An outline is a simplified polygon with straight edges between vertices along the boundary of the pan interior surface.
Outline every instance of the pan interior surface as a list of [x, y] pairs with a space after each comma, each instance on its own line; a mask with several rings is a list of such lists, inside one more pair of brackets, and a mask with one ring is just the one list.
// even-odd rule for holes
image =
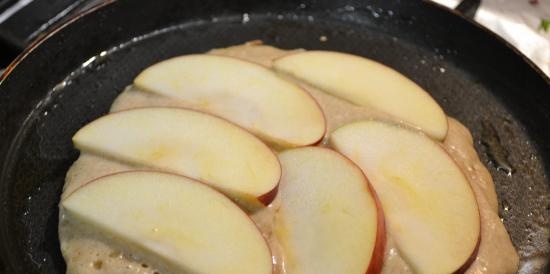
[[[58, 204], [66, 172], [78, 155], [71, 142], [72, 135], [85, 124], [108, 112], [110, 105], [141, 70], [161, 60], [182, 54], [197, 53], [259, 39], [265, 43], [286, 49], [300, 48], [333, 50], [357, 54], [376, 60], [396, 69], [422, 86], [439, 102], [449, 116], [455, 117], [472, 131], [477, 151], [494, 178], [499, 199], [500, 214], [522, 259], [520, 273], [546, 273], [543, 268], [548, 259], [550, 248], [549, 228], [550, 192], [548, 185], [548, 148], [542, 147], [541, 142], [549, 130], [550, 124], [541, 124], [538, 132], [527, 102], [516, 100], [523, 89], [540, 88], [521, 78], [511, 79], [512, 71], [499, 66], [513, 66], [514, 62], [501, 64], [499, 56], [511, 51], [504, 46], [497, 47], [490, 57], [481, 50], [477, 51], [471, 41], [450, 40], [437, 35], [446, 31], [434, 27], [422, 12], [409, 14], [405, 8], [393, 9], [382, 2], [365, 5], [342, 4], [328, 12], [308, 4], [295, 5], [292, 10], [235, 12], [227, 10], [219, 15], [168, 24], [166, 28], [134, 33], [123, 42], [95, 50], [96, 55], [80, 60], [81, 66], [73, 66], [73, 70], [55, 77], [55, 87], [44, 89], [41, 95], [28, 99], [32, 108], [24, 114], [4, 159], [0, 179], [0, 189], [3, 206], [2, 232], [4, 267], [10, 273], [44, 274], [65, 273], [65, 265], [60, 253], [57, 236]], [[469, 36], [482, 44], [487, 34]], [[427, 6], [425, 13], [439, 8]], [[452, 32], [455, 25], [449, 25], [447, 31]], [[542, 100], [550, 102], [550, 93]]]

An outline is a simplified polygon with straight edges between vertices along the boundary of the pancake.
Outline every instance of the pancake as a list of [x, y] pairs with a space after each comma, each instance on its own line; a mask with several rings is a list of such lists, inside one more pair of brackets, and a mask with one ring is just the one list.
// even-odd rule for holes
[[[474, 148], [472, 136], [468, 129], [455, 119], [448, 117], [449, 127], [447, 137], [441, 144], [456, 162], [468, 179], [474, 191], [481, 215], [481, 239], [475, 260], [464, 273], [471, 274], [512, 274], [518, 271], [519, 257], [498, 214], [498, 202], [494, 184], [490, 174], [482, 163]], [[113, 245], [109, 240], [80, 224], [67, 218], [60, 210], [59, 235], [63, 255], [67, 264], [67, 274], [85, 274], [89, 273], [106, 274], [140, 273], [147, 274], [160, 274], [153, 265], [149, 264], [146, 258], [138, 258], [120, 246]], [[388, 115], [368, 108], [355, 105], [335, 97], [302, 83], [297, 83], [315, 98], [324, 112], [327, 120], [327, 132], [350, 122], [367, 119], [398, 122]], [[82, 153], [67, 173], [62, 197], [65, 197], [83, 184], [95, 178], [115, 172], [138, 169], [149, 170], [150, 168], [130, 165], [89, 153]], [[274, 59], [299, 51], [300, 49], [288, 51], [265, 45], [258, 41], [254, 41], [245, 44], [221, 49], [210, 50], [209, 54], [231, 56], [270, 67]], [[116, 99], [111, 107], [111, 112], [139, 107], [164, 106], [193, 108], [189, 104], [175, 99], [142, 91], [129, 85]], [[252, 217], [270, 244], [273, 253], [275, 265], [275, 274], [285, 274], [283, 266], [284, 256], [272, 231], [274, 217], [279, 201], [275, 199], [268, 207], [254, 213]], [[409, 274], [413, 273], [401, 256], [392, 239], [392, 235], [387, 234], [388, 239], [382, 274]], [[326, 140], [318, 145], [325, 146]]]

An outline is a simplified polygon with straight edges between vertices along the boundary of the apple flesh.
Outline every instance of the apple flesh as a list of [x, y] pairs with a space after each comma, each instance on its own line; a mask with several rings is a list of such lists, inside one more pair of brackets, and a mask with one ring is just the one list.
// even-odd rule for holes
[[398, 126], [375, 121], [360, 121], [343, 126], [332, 133], [329, 141], [331, 146], [348, 157], [360, 167], [369, 179], [381, 201], [389, 233], [395, 240], [399, 252], [416, 273], [431, 274], [452, 273], [461, 268], [473, 254], [480, 237], [480, 217], [476, 199], [467, 179], [457, 165], [441, 146], [420, 132], [416, 132]]
[[280, 78], [272, 71], [260, 65], [234, 58], [214, 55], [197, 54], [178, 57], [160, 62], [146, 69], [135, 78], [134, 85], [140, 89], [185, 101], [193, 108], [220, 116], [237, 124], [249, 130], [264, 140], [282, 147], [290, 147], [303, 146], [315, 143], [323, 137], [326, 129], [324, 116], [318, 104], [309, 94], [294, 84]]
[[218, 117], [195, 111], [178, 108], [138, 108], [109, 114], [98, 119], [81, 128], [73, 137], [73, 142], [78, 149], [131, 164], [173, 172], [206, 182], [228, 195], [246, 207], [253, 209], [262, 204], [268, 204], [274, 196], [281, 174], [281, 168], [276, 156], [269, 147], [247, 131]]
[[274, 61], [274, 69], [284, 74], [294, 77], [337, 97], [344, 99], [357, 105], [369, 107], [387, 114], [414, 127], [420, 129], [432, 137], [441, 140], [445, 138], [447, 131], [447, 118], [444, 112], [434, 99], [418, 85], [393, 69], [374, 61], [362, 57], [344, 53], [325, 51], [308, 51], [289, 55]]
[[272, 274], [272, 262], [270, 249], [259, 230], [247, 215], [229, 199], [209, 186], [188, 178], [171, 174], [156, 172], [136, 171], [138, 172], [124, 172], [103, 177], [88, 183], [64, 199], [61, 204], [67, 219], [80, 222], [109, 239], [113, 239], [130, 252], [139, 254], [165, 271], [172, 273], [218, 274]]
[[274, 230], [284, 252], [284, 266], [287, 274], [366, 274], [376, 274], [380, 272], [383, 263], [385, 240], [385, 233], [383, 213], [377, 205], [375, 195], [369, 187], [369, 183], [359, 168], [349, 160], [335, 151], [324, 148], [307, 147], [285, 151], [279, 155], [283, 171], [279, 193], [281, 204], [276, 216]]

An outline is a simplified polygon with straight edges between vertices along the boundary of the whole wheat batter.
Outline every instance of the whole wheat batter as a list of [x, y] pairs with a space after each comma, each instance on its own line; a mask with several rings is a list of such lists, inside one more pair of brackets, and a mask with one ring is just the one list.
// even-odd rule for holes
[[[493, 181], [488, 171], [481, 162], [474, 148], [471, 134], [464, 126], [453, 118], [449, 118], [449, 128], [447, 136], [442, 145], [466, 175], [473, 189], [479, 206], [481, 219], [481, 239], [475, 260], [465, 272], [469, 274], [512, 274], [517, 272], [519, 258], [506, 230], [498, 215], [498, 203]], [[114, 244], [111, 240], [90, 230], [78, 223], [65, 217], [61, 209], [60, 215], [59, 232], [62, 252], [67, 264], [67, 274], [127, 274], [131, 273], [154, 274], [183, 274], [161, 272], [162, 268], [144, 258], [139, 258], [123, 248]], [[377, 112], [365, 107], [357, 106], [322, 92], [302, 83], [298, 83], [317, 100], [325, 114], [327, 121], [327, 132], [352, 121], [367, 119], [373, 119], [391, 121], [395, 119], [386, 114]], [[67, 173], [62, 197], [66, 196], [83, 184], [95, 178], [115, 172], [138, 169], [151, 169], [146, 167], [133, 166], [88, 153], [82, 153]], [[256, 42], [251, 42], [242, 45], [212, 50], [209, 54], [232, 56], [270, 67], [274, 59], [295, 52], [282, 50]], [[111, 112], [138, 107], [155, 106], [172, 106], [194, 108], [179, 100], [141, 91], [130, 86], [118, 96], [111, 107]], [[253, 214], [253, 218], [273, 249], [275, 268], [275, 274], [284, 274], [284, 257], [271, 230], [277, 209], [277, 198], [270, 206]], [[406, 274], [413, 273], [400, 255], [389, 233], [382, 274]]]

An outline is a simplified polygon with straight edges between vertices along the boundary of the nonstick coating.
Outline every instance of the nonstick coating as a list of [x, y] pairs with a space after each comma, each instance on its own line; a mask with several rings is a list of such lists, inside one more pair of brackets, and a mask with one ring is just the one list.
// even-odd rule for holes
[[[107, 112], [112, 101], [142, 69], [156, 62], [174, 56], [242, 43], [249, 40], [260, 39], [269, 44], [284, 48], [328, 49], [363, 55], [393, 67], [418, 83], [432, 94], [449, 115], [457, 118], [472, 130], [476, 148], [494, 177], [500, 202], [500, 214], [522, 258], [522, 273], [550, 273], [539, 268], [548, 260], [550, 246], [549, 231], [550, 197], [549, 182], [550, 152], [550, 94], [549, 81], [527, 61], [501, 40], [482, 28], [441, 7], [426, 2], [410, 1], [276, 1], [234, 1], [230, 3], [214, 0], [180, 1], [129, 0], [113, 3], [79, 19], [33, 47], [16, 65], [9, 68], [0, 86], [0, 202], [0, 251], [3, 273], [64, 273], [65, 269], [57, 238], [58, 204], [66, 171], [79, 154], [71, 145], [71, 136], [82, 126]], [[507, 174], [510, 165], [513, 174]]]

